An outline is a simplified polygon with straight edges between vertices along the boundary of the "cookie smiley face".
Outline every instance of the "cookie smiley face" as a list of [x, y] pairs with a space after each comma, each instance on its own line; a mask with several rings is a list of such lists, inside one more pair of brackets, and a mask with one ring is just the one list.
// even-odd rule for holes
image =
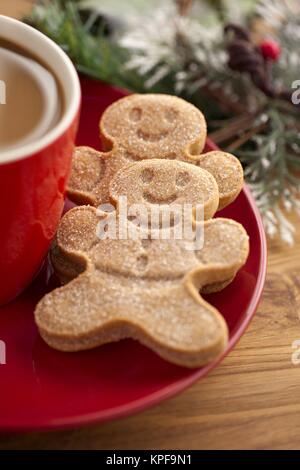
[[155, 113], [157, 120], [155, 123], [151, 122], [151, 102], [150, 105], [150, 109], [143, 110], [142, 108], [137, 106], [130, 109], [128, 117], [131, 123], [135, 123], [136, 125], [134, 132], [139, 140], [146, 143], [152, 143], [161, 142], [169, 137], [171, 133], [173, 133], [180, 121], [179, 115], [179, 111], [173, 104], [172, 108], [170, 105], [160, 103], [156, 105]]
[[111, 198], [116, 206], [119, 196], [126, 196], [128, 204], [142, 204], [147, 206], [158, 205], [180, 205], [183, 209], [184, 204], [190, 204], [193, 208], [200, 204], [203, 208], [205, 219], [211, 218], [215, 213], [218, 207], [219, 201], [218, 185], [212, 175], [208, 172], [188, 163], [183, 162], [158, 159], [154, 159], [149, 161], [145, 160], [137, 163], [126, 166], [123, 170], [118, 172], [111, 182], [109, 190]]
[[108, 108], [103, 114], [100, 125], [100, 131], [106, 149], [111, 149], [114, 145], [124, 148], [129, 155], [134, 160], [153, 158], [160, 158], [179, 159], [183, 157], [187, 147], [191, 146], [200, 154], [204, 146], [206, 135], [206, 122], [201, 112], [191, 104], [177, 97], [165, 95], [133, 95], [120, 100]]

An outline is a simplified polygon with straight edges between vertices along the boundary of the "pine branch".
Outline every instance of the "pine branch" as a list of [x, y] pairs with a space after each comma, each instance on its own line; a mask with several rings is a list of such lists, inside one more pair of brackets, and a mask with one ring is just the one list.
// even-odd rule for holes
[[120, 87], [125, 87], [137, 90], [143, 90], [143, 81], [139, 75], [133, 72], [123, 73], [122, 65], [128, 60], [128, 54], [125, 49], [121, 47], [111, 38], [106, 35], [104, 29], [103, 24], [99, 26], [97, 34], [92, 34], [89, 28], [87, 28], [88, 20], [83, 22], [80, 15], [80, 11], [75, 2], [68, 0], [60, 0], [48, 1], [44, 0], [39, 2], [33, 9], [30, 15], [24, 20], [33, 25], [60, 45], [73, 61], [78, 71], [94, 78], [100, 79]]

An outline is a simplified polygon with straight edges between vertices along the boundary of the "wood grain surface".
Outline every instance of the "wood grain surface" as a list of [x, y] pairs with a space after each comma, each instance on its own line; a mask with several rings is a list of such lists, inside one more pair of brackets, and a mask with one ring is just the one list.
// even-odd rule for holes
[[[269, 243], [268, 275], [263, 297], [256, 316], [246, 333], [238, 345], [218, 368], [202, 381], [196, 384], [182, 394], [147, 411], [129, 418], [91, 427], [60, 432], [26, 434], [0, 435], [0, 449], [181, 449], [300, 449], [300, 366], [292, 365], [292, 342], [300, 338], [300, 219], [295, 219], [297, 233], [295, 246], [290, 248], [278, 242]], [[29, 1], [0, 0], [0, 13], [18, 16], [29, 6]]]

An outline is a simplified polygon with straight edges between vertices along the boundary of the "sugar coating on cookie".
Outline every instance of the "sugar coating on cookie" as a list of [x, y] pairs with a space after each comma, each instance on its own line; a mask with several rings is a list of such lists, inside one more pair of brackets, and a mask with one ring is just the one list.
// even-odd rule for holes
[[[225, 207], [237, 197], [243, 185], [243, 172], [239, 161], [232, 155], [219, 151], [201, 154], [206, 138], [206, 124], [202, 113], [192, 105], [176, 97], [164, 95], [132, 95], [116, 102], [105, 111], [100, 122], [100, 131], [106, 152], [99, 152], [88, 147], [80, 147], [75, 150], [68, 190], [69, 197], [78, 204], [91, 204], [72, 209], [62, 219], [52, 246], [51, 256], [55, 272], [65, 285], [47, 294], [36, 307], [35, 318], [41, 335], [50, 346], [63, 351], [76, 351], [95, 347], [124, 338], [136, 339], [170, 362], [188, 367], [198, 367], [215, 359], [225, 348], [228, 336], [227, 326], [221, 314], [200, 296], [200, 292], [213, 292], [221, 289], [230, 282], [247, 259], [249, 248], [248, 236], [241, 225], [229, 219], [210, 219], [218, 209]], [[205, 222], [193, 224], [204, 234], [202, 247], [187, 250], [185, 238], [152, 239], [150, 234], [145, 238], [99, 238], [99, 225], [119, 213], [119, 199], [126, 195], [128, 204], [142, 204], [148, 208], [163, 206], [171, 208], [178, 204], [203, 205]], [[94, 207], [113, 201], [115, 213], [105, 214]], [[177, 227], [171, 226], [171, 235]]]
[[110, 183], [109, 190], [110, 199], [114, 201], [117, 206], [118, 197], [125, 196], [129, 205], [138, 203], [142, 204], [146, 207], [156, 205], [168, 205], [172, 207], [176, 205], [184, 209], [184, 205], [189, 204], [193, 207], [202, 206], [204, 219], [211, 218], [217, 210], [219, 202], [219, 193], [217, 184], [213, 176], [208, 172], [188, 163], [177, 161], [171, 161], [159, 159], [146, 160], [133, 164], [127, 166], [117, 173]]
[[100, 121], [100, 131], [105, 147], [110, 149], [115, 145], [126, 150], [134, 160], [154, 158], [162, 158], [177, 159], [184, 156], [190, 146], [200, 154], [204, 147], [206, 136], [206, 122], [202, 113], [193, 105], [178, 97], [160, 94], [135, 94], [117, 101], [106, 109]]
[[238, 159], [231, 154], [219, 151], [213, 151], [202, 155], [197, 158], [197, 164], [203, 169], [211, 173], [214, 177], [217, 183], [220, 195], [219, 210], [225, 207], [234, 201], [242, 188], [244, 179], [242, 166]]
[[79, 147], [74, 152], [72, 169], [68, 189], [69, 198], [78, 204], [91, 204], [95, 206], [109, 201], [109, 184], [113, 177], [127, 165], [145, 160], [158, 159], [188, 162], [209, 172], [215, 179], [218, 185], [219, 193], [219, 210], [228, 205], [237, 197], [243, 186], [243, 172], [241, 164], [233, 155], [219, 151], [209, 152], [201, 155], [206, 139], [206, 122], [201, 112], [191, 104], [180, 98], [173, 96], [157, 94], [150, 94], [140, 95], [136, 94], [120, 99], [107, 108], [100, 119], [100, 136], [103, 142], [106, 152], [99, 152], [87, 147]]
[[223, 282], [234, 275], [246, 260], [248, 252], [248, 238], [241, 224], [225, 219], [213, 219], [203, 223], [206, 241], [201, 251], [186, 251], [184, 240], [116, 240], [106, 239], [97, 241], [94, 236], [99, 217], [95, 208], [85, 206], [72, 209], [64, 217], [58, 231], [57, 240], [61, 255], [65, 260], [85, 259], [85, 268], [78, 276], [66, 285], [47, 294], [37, 305], [35, 316], [41, 335], [49, 345], [60, 350], [73, 351], [92, 348], [108, 342], [130, 337], [140, 341], [168, 361], [188, 367], [200, 366], [216, 358], [223, 350], [227, 341], [227, 326], [220, 313], [200, 296], [199, 289], [207, 284]]

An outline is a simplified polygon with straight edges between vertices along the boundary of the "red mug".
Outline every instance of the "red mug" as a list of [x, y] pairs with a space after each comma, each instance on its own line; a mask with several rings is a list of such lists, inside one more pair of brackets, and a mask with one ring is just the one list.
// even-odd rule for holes
[[58, 122], [51, 130], [35, 141], [0, 153], [0, 304], [6, 303], [13, 299], [25, 289], [39, 270], [57, 228], [63, 209], [66, 183], [70, 172], [71, 160], [78, 125], [81, 97], [80, 86], [77, 74], [69, 58], [54, 42], [33, 28], [19, 21], [0, 15], [0, 38], [21, 46], [53, 72], [59, 83], [64, 103], [64, 110]]

